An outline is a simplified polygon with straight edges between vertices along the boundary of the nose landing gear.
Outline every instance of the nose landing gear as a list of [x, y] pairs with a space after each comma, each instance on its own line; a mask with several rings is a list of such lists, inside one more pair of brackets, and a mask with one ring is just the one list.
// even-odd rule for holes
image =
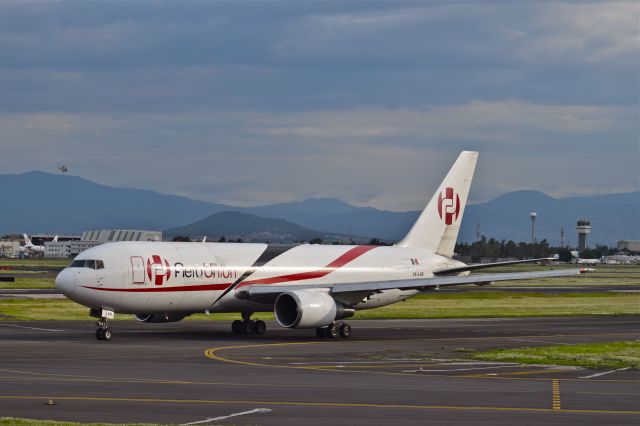
[[112, 333], [109, 329], [106, 323], [102, 326], [99, 320], [97, 324], [99, 327], [95, 333], [96, 339], [101, 340], [109, 341], [112, 337]]
[[[112, 336], [112, 332], [109, 328], [108, 320], [114, 318], [114, 312], [109, 310], [102, 309], [99, 314], [100, 316], [96, 324], [98, 327], [95, 333], [96, 340], [102, 340], [107, 341], [111, 340]], [[93, 309], [90, 311], [90, 315], [94, 316], [98, 316], [98, 311]]]

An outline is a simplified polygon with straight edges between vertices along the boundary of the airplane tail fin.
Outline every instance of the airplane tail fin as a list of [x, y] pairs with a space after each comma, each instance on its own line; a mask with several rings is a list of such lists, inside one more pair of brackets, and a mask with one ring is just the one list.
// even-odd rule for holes
[[58, 235], [56, 235], [52, 241], [53, 242], [57, 242], [58, 240]]
[[411, 247], [424, 249], [448, 257], [452, 257], [476, 164], [478, 153], [471, 151], [463, 151], [458, 158], [407, 235], [397, 244], [402, 247]]
[[32, 246], [32, 243], [30, 239], [27, 235], [28, 234], [23, 234], [23, 237], [25, 242], [25, 246]]

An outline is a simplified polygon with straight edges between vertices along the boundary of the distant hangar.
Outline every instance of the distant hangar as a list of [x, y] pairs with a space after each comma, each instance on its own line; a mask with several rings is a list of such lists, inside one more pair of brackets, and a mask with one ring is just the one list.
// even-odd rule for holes
[[620, 250], [627, 250], [631, 252], [640, 252], [640, 240], [622, 240], [617, 242], [617, 249]]
[[123, 241], [162, 241], [162, 232], [158, 231], [144, 230], [130, 230], [122, 229], [110, 230], [96, 230], [83, 232], [81, 239], [75, 240], [52, 242], [45, 243], [45, 248], [44, 257], [53, 258], [67, 258], [74, 257], [83, 251], [88, 249], [108, 242]]

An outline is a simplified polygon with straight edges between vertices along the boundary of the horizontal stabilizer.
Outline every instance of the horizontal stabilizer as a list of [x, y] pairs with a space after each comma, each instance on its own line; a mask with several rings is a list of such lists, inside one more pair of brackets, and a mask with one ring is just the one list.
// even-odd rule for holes
[[447, 268], [434, 271], [433, 274], [439, 276], [446, 275], [450, 275], [462, 272], [483, 269], [502, 266], [521, 264], [528, 263], [533, 263], [551, 261], [558, 260], [554, 258], [538, 258], [536, 259], [531, 259], [510, 261], [478, 264], [467, 265], [460, 267]]

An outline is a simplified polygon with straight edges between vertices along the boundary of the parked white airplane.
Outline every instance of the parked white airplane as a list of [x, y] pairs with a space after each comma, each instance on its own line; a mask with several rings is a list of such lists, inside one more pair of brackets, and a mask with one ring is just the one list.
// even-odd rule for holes
[[580, 265], [593, 265], [600, 264], [602, 263], [602, 259], [599, 259], [593, 258], [591, 259], [578, 259], [576, 263]]
[[[34, 245], [31, 241], [27, 234], [23, 234], [23, 236], [25, 244], [22, 248], [23, 251], [28, 251], [32, 253], [44, 253], [44, 245]], [[52, 241], [57, 243], [58, 238], [57, 234]]]
[[69, 298], [90, 308], [90, 314], [99, 318], [96, 338], [109, 341], [111, 334], [107, 320], [113, 318], [114, 313], [130, 313], [143, 322], [167, 322], [178, 321], [193, 313], [240, 312], [243, 319], [234, 321], [231, 327], [234, 333], [264, 333], [266, 326], [264, 322], [249, 319], [254, 312], [274, 311], [277, 323], [286, 328], [315, 328], [318, 337], [348, 337], [351, 333], [351, 326], [336, 321], [352, 316], [356, 310], [374, 308], [398, 302], [423, 292], [444, 286], [466, 284], [487, 284], [494, 281], [576, 275], [580, 269], [497, 274], [469, 275], [470, 270], [505, 264], [467, 265], [451, 258], [453, 253], [477, 159], [477, 152], [462, 152], [457, 160], [406, 237], [393, 247], [377, 246], [302, 245], [282, 246], [262, 244], [222, 243], [117, 242], [91, 248], [78, 255], [70, 266], [62, 271], [56, 279], [56, 287]]

